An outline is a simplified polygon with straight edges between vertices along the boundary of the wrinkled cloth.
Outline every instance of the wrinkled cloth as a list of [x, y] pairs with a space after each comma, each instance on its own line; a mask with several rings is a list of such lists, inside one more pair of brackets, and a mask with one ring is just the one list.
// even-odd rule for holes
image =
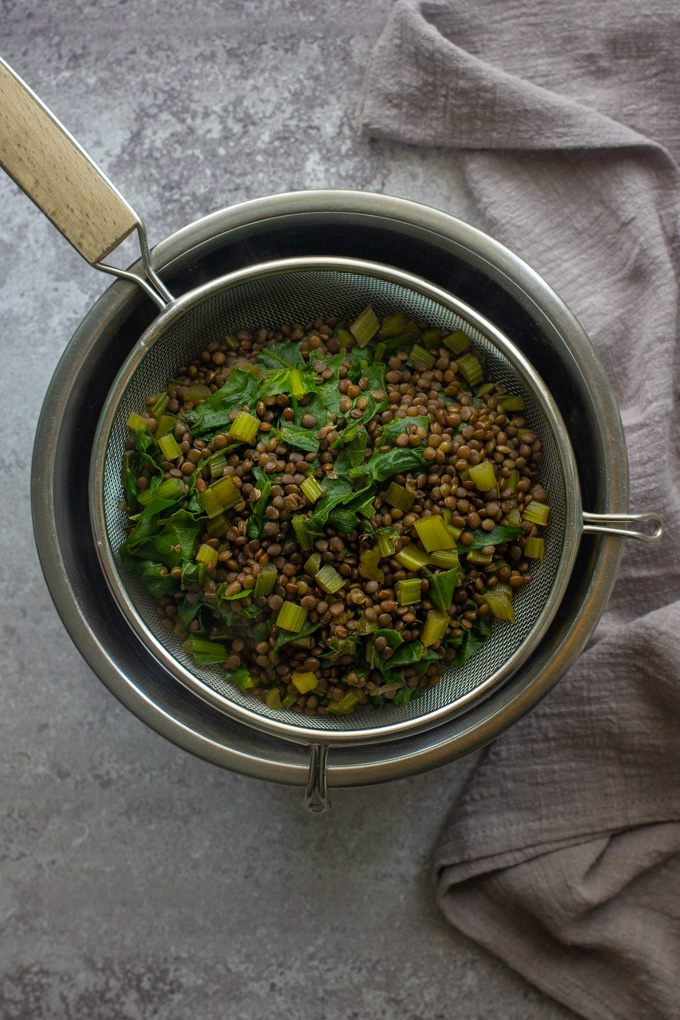
[[362, 122], [364, 134], [413, 144], [454, 148], [489, 233], [520, 255], [551, 284], [581, 321], [604, 364], [618, 401], [628, 445], [632, 512], [657, 511], [665, 517], [666, 535], [656, 546], [628, 541], [610, 604], [587, 650], [547, 698], [487, 750], [447, 823], [436, 853], [437, 898], [449, 921], [583, 1017], [604, 1020], [680, 1017], [680, 478], [678, 307], [680, 100], [680, 9], [676, 2], [613, 0], [398, 0], [374, 51], [365, 86]]

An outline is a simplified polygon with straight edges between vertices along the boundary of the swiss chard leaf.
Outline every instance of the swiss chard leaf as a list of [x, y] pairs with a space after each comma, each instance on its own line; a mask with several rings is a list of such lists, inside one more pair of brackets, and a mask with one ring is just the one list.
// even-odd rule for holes
[[299, 632], [291, 632], [281, 629], [277, 635], [272, 653], [273, 661], [277, 662], [279, 658], [279, 653], [284, 646], [289, 643], [312, 634], [321, 626], [320, 622], [314, 623], [311, 621], [306, 621]]
[[231, 681], [242, 690], [246, 691], [253, 688], [257, 685], [251, 677], [247, 668], [243, 666], [236, 670], [226, 670], [225, 675], [227, 681]]
[[230, 584], [224, 583], [218, 590], [218, 594], [221, 601], [235, 601], [246, 597], [252, 595], [252, 591], [248, 589], [243, 589], [237, 593], [230, 595], [225, 594]]
[[133, 568], [146, 588], [157, 598], [162, 598], [167, 595], [172, 594], [178, 590], [178, 583], [166, 570], [165, 575], [161, 575], [163, 564], [146, 560], [135, 559], [132, 564]]
[[388, 339], [384, 343], [383, 357], [386, 362], [390, 357], [402, 351], [407, 351], [412, 348], [419, 338], [417, 333], [404, 333]]
[[424, 657], [436, 659], [440, 657], [435, 653], [425, 654], [431, 650], [426, 650], [423, 645], [418, 639], [400, 646], [388, 663], [390, 670], [420, 662]]
[[327, 521], [328, 525], [346, 534], [350, 533], [359, 527], [359, 520], [355, 512], [344, 507], [337, 507], [330, 512]]
[[472, 629], [465, 631], [461, 640], [456, 657], [453, 661], [453, 665], [459, 668], [463, 666], [473, 654], [479, 650], [491, 634], [491, 620], [487, 617], [480, 617], [473, 623]]
[[320, 383], [313, 384], [314, 391], [305, 404], [301, 404], [297, 407], [295, 424], [300, 426], [302, 417], [306, 414], [312, 414], [316, 419], [316, 430], [331, 424], [341, 416], [340, 405], [341, 394], [338, 389], [338, 371], [344, 361], [345, 353], [341, 351], [338, 355], [324, 359], [328, 369], [333, 373], [332, 377]]
[[252, 539], [261, 538], [264, 532], [265, 513], [271, 493], [272, 487], [272, 483], [271, 479], [265, 471], [256, 464], [253, 468], [253, 473], [256, 479], [257, 487], [260, 491], [260, 496], [252, 509], [248, 522], [248, 536]]
[[342, 447], [335, 460], [333, 466], [335, 475], [341, 480], [351, 487], [353, 483], [350, 476], [350, 470], [357, 467], [362, 464], [363, 459], [367, 444], [368, 436], [364, 430], [351, 442]]
[[296, 449], [316, 453], [319, 449], [320, 441], [317, 437], [315, 429], [311, 429], [298, 426], [291, 423], [285, 423], [282, 427], [278, 435], [280, 441]]
[[296, 368], [300, 370], [307, 370], [307, 364], [302, 357], [299, 344], [286, 341], [281, 341], [271, 346], [263, 349], [256, 359], [256, 364], [263, 367], [266, 371], [278, 370], [282, 367], [287, 368]]
[[159, 474], [159, 483], [162, 479], [162, 469], [159, 464], [153, 458], [149, 451], [154, 449], [154, 442], [152, 434], [146, 430], [138, 430], [135, 435], [135, 441], [136, 459], [137, 463], [143, 464], [152, 475]]
[[315, 531], [321, 528], [327, 523], [330, 512], [345, 501], [349, 497], [354, 496], [354, 491], [350, 483], [341, 479], [331, 479], [327, 476], [323, 483], [327, 493], [314, 504], [314, 513], [307, 518], [307, 529]]
[[159, 528], [157, 515], [139, 520], [119, 550], [123, 558], [142, 554], [138, 551], [147, 544], [158, 532]]
[[155, 499], [142, 510], [141, 512], [130, 518], [130, 520], [139, 521], [149, 517], [152, 517], [173, 506], [175, 506], [185, 498], [184, 494], [174, 499]]
[[[415, 416], [417, 417], [395, 418], [381, 429], [379, 433], [379, 442], [375, 445], [388, 444], [394, 444], [398, 436], [406, 432], [408, 425], [414, 425], [429, 430], [429, 420], [428, 416]], [[425, 442], [424, 438], [421, 442]]]
[[180, 564], [181, 560], [191, 560], [197, 548], [199, 537], [203, 530], [203, 523], [196, 520], [187, 510], [178, 510], [170, 520], [151, 540], [157, 554], [156, 559], [170, 569]]
[[[178, 615], [187, 627], [194, 619], [199, 618], [199, 623], [204, 604], [199, 601], [193, 602], [186, 598], [178, 611]], [[200, 628], [204, 631], [204, 627]]]
[[426, 462], [419, 448], [405, 448], [395, 447], [384, 453], [375, 452], [367, 463], [351, 468], [348, 473], [351, 479], [365, 476], [373, 482], [382, 482], [396, 474], [404, 474], [410, 471], [420, 471]]
[[405, 707], [409, 704], [410, 700], [415, 700], [420, 697], [421, 697], [424, 692], [420, 687], [412, 688], [406, 687], [397, 691], [392, 703], [400, 706]]
[[259, 400], [267, 396], [276, 395], [287, 392], [290, 387], [290, 382], [289, 369], [283, 368], [264, 373], [259, 379], [257, 395]]
[[456, 586], [456, 579], [461, 570], [459, 566], [446, 571], [435, 573], [430, 572], [427, 568], [423, 568], [422, 573], [429, 582], [428, 597], [434, 604], [437, 609], [447, 611], [451, 606]]
[[229, 415], [231, 410], [246, 405], [252, 408], [258, 400], [259, 379], [251, 373], [239, 367], [235, 367], [222, 387], [193, 410], [187, 413], [187, 417], [192, 423], [192, 433], [198, 437], [219, 432], [231, 426]]
[[[352, 419], [341, 433], [338, 439], [333, 445], [336, 447], [344, 443], [351, 442], [374, 416], [386, 410], [388, 406], [385, 378], [385, 366], [381, 364], [372, 364], [365, 367], [362, 376], [368, 379], [368, 388], [360, 395], [368, 403], [361, 417], [357, 419]], [[373, 392], [382, 391], [384, 399], [376, 400], [373, 396]], [[352, 406], [356, 407], [358, 396]]]
[[522, 527], [517, 525], [497, 525], [490, 531], [485, 531], [480, 528], [473, 530], [473, 542], [464, 548], [468, 550], [482, 548], [486, 546], [502, 544], [513, 541], [523, 536], [524, 533]]

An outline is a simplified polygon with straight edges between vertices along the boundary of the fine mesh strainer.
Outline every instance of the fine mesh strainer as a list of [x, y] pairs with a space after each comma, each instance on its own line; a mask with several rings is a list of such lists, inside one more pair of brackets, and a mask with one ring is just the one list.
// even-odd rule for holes
[[[549, 393], [527, 360], [493, 325], [454, 297], [413, 276], [390, 267], [341, 258], [297, 258], [260, 265], [225, 276], [171, 304], [143, 335], [122, 366], [103, 408], [95, 438], [90, 478], [90, 509], [98, 551], [111, 590], [132, 627], [160, 661], [182, 683], [226, 713], [267, 732], [293, 740], [362, 743], [399, 737], [435, 725], [490, 692], [522, 664], [548, 627], [558, 607], [573, 564], [581, 522], [578, 477], [564, 424]], [[125, 539], [126, 515], [117, 508], [122, 495], [120, 469], [130, 411], [142, 409], [148, 396], [159, 391], [184, 363], [196, 357], [198, 349], [239, 329], [275, 328], [283, 322], [307, 322], [321, 315], [357, 315], [369, 302], [380, 316], [400, 308], [409, 316], [447, 329], [464, 328], [485, 353], [494, 379], [525, 398], [527, 421], [545, 443], [541, 480], [550, 493], [551, 519], [546, 532], [547, 555], [529, 584], [514, 597], [515, 621], [512, 626], [496, 625], [492, 636], [461, 670], [446, 669], [439, 684], [405, 708], [389, 706], [378, 713], [369, 708], [346, 716], [301, 716], [291, 711], [277, 712], [225, 680], [220, 667], [197, 667], [181, 649], [175, 636], [161, 627], [155, 601], [134, 574], [124, 569], [117, 551]]]
[[[594, 516], [582, 513], [576, 467], [567, 432], [551, 396], [530, 364], [490, 321], [449, 294], [416, 277], [385, 266], [344, 259], [298, 259], [269, 263], [222, 277], [175, 300], [153, 270], [142, 221], [38, 99], [0, 62], [0, 142], [3, 165], [93, 266], [138, 283], [162, 310], [124, 364], [106, 400], [94, 442], [90, 491], [92, 524], [105, 577], [122, 611], [137, 636], [167, 670], [169, 686], [177, 681], [193, 693], [256, 730], [312, 746], [308, 795], [321, 805], [325, 792], [324, 754], [331, 744], [363, 744], [394, 739], [432, 727], [482, 699], [515, 672], [539, 642], [557, 611], [567, 584], [582, 531], [598, 530], [648, 539], [661, 536], [661, 526], [656, 514], [617, 518], [620, 522], [652, 518], [658, 524], [652, 537], [618, 528], [602, 529]], [[516, 599], [516, 622], [511, 626], [498, 625], [491, 639], [462, 670], [445, 673], [441, 683], [403, 710], [392, 707], [378, 714], [366, 709], [349, 717], [301, 717], [292, 713], [277, 713], [225, 683], [219, 670], [197, 669], [160, 626], [153, 598], [122, 570], [116, 554], [123, 537], [119, 473], [127, 416], [172, 376], [178, 364], [194, 356], [206, 344], [239, 327], [277, 326], [281, 321], [309, 321], [320, 314], [355, 313], [370, 302], [380, 314], [399, 308], [440, 326], [465, 328], [487, 355], [494, 377], [525, 397], [528, 423], [543, 438], [544, 452], [541, 480], [550, 492], [552, 519], [546, 534], [548, 553], [530, 586], [521, 590]], [[146, 278], [105, 264], [101, 260], [135, 229], [139, 235]]]

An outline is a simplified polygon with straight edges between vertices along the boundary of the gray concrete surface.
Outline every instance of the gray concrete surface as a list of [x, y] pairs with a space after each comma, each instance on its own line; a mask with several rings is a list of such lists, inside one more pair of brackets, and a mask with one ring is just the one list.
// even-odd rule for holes
[[[170, 745], [122, 709], [82, 661], [57, 617], [39, 570], [31, 531], [28, 484], [33, 431], [50, 375], [73, 330], [107, 281], [84, 263], [4, 174], [0, 178], [0, 289], [4, 442], [0, 448], [0, 533], [2, 656], [0, 702], [0, 1020], [247, 1020], [280, 1016], [308, 1020], [450, 1020], [567, 1020], [570, 1014], [447, 925], [435, 908], [429, 861], [438, 832], [473, 762], [469, 759], [421, 777], [378, 788], [336, 792], [330, 815], [310, 818], [300, 809], [300, 793], [222, 772]], [[356, 130], [363, 72], [392, 0], [255, 0], [251, 3], [165, 0], [3, 0], [0, 51], [66, 123], [146, 219], [153, 241], [221, 206], [273, 192], [312, 187], [364, 188], [419, 200], [476, 220], [453, 154], [362, 140]]]

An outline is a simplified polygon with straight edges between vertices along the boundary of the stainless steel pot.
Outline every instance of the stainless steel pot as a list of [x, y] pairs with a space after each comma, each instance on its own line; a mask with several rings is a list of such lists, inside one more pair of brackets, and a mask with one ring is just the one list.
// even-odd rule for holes
[[[458, 220], [410, 202], [365, 193], [310, 192], [263, 199], [214, 214], [174, 235], [154, 250], [154, 265], [172, 291], [183, 292], [240, 267], [275, 257], [333, 254], [388, 262], [427, 278], [488, 315], [519, 347], [543, 377], [563, 414], [576, 455], [584, 504], [597, 512], [626, 517], [628, 497], [625, 443], [613, 395], [592, 346], [567, 308], [537, 275], [502, 246]], [[134, 713], [178, 744], [226, 768], [275, 781], [304, 786], [308, 770], [308, 750], [247, 728], [191, 696], [153, 659], [126, 624], [105, 586], [91, 539], [69, 507], [85, 504], [91, 443], [99, 413], [111, 383], [131, 347], [155, 315], [155, 307], [131, 284], [118, 280], [84, 319], [64, 354], [48, 392], [37, 433], [34, 461], [33, 507], [36, 536], [45, 575], [62, 618], [84, 656], [106, 684]], [[583, 540], [559, 615], [536, 652], [511, 680], [482, 704], [437, 728], [388, 744], [335, 748], [327, 765], [330, 786], [360, 785], [413, 774], [462, 755], [492, 739], [524, 713], [556, 682], [586, 644], [606, 603], [619, 567], [622, 539], [592, 536]]]

